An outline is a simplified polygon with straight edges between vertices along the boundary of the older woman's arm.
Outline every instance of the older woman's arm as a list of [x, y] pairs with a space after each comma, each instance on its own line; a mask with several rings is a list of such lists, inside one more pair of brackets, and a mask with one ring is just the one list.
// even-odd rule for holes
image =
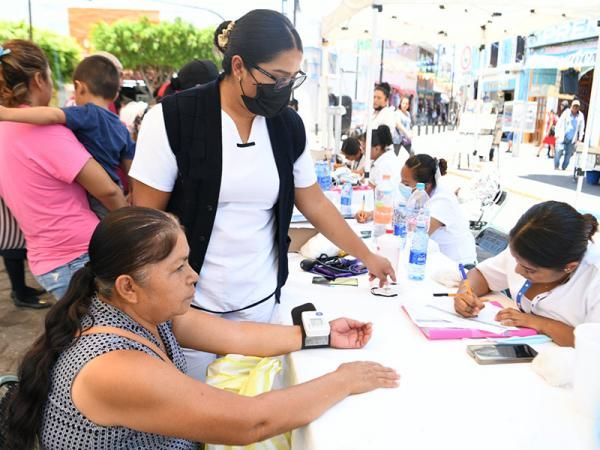
[[381, 387], [397, 387], [398, 376], [394, 370], [370, 362], [344, 363], [337, 370], [309, 382], [285, 389], [270, 392], [254, 397], [245, 397], [211, 387], [184, 374], [173, 366], [139, 351], [121, 350], [108, 353], [94, 359], [83, 367], [72, 385], [72, 398], [76, 407], [86, 418], [99, 425], [108, 426], [121, 426], [145, 432], [216, 444], [243, 445], [257, 442], [307, 424], [318, 417], [327, 409], [349, 395], [366, 392]]
[[[302, 334], [299, 326], [288, 326], [249, 322], [239, 322], [227, 320], [197, 310], [191, 309], [182, 316], [178, 316], [173, 319], [173, 331], [180, 345], [184, 347], [217, 354], [225, 354], [232, 353], [259, 356], [272, 356], [285, 354], [300, 349], [302, 344]], [[372, 324], [345, 318], [339, 318], [330, 322], [332, 347], [341, 348], [361, 348], [369, 341], [372, 333]]]

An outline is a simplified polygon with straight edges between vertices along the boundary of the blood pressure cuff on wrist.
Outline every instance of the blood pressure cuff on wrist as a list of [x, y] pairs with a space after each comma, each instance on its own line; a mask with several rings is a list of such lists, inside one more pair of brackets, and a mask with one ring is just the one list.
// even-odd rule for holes
[[327, 345], [311, 346], [306, 346], [306, 333], [303, 325], [302, 318], [302, 313], [306, 311], [316, 311], [314, 304], [310, 303], [306, 303], [296, 307], [291, 310], [292, 321], [294, 326], [300, 326], [302, 334], [302, 349], [313, 348], [325, 348], [330, 347], [331, 336], [329, 336], [329, 341]]
[[331, 257], [323, 254], [316, 259], [305, 259], [301, 261], [300, 266], [305, 271], [320, 275], [329, 280], [335, 280], [336, 278], [351, 277], [364, 274], [368, 272], [368, 269], [364, 266], [360, 260], [351, 258]]

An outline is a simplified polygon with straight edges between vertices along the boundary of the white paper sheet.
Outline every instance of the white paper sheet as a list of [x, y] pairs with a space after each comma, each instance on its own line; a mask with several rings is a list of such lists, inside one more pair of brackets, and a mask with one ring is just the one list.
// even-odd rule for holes
[[476, 329], [493, 333], [500, 334], [509, 330], [516, 330], [519, 328], [505, 326], [495, 320], [495, 316], [502, 308], [487, 302], [484, 307], [476, 318], [464, 318], [455, 312], [453, 298], [449, 297], [434, 297], [430, 302], [422, 304], [414, 303], [405, 305], [405, 308], [412, 319], [418, 326], [424, 327], [447, 328], [459, 328]]

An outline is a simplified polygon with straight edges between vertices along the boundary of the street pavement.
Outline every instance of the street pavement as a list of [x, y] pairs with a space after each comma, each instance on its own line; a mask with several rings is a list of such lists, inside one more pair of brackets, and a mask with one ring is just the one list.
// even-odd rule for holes
[[[545, 158], [545, 150], [540, 158], [536, 157], [537, 149], [530, 145], [523, 145], [518, 156], [504, 152], [507, 144], [503, 142], [493, 162], [479, 161], [478, 157], [470, 157], [471, 167], [467, 168], [464, 156], [459, 170], [458, 165], [458, 154], [462, 149], [466, 154], [465, 140], [460, 138], [454, 131], [440, 134], [419, 136], [414, 139], [414, 148], [417, 153], [428, 153], [433, 156], [445, 158], [449, 164], [449, 171], [444, 181], [456, 188], [460, 187], [467, 190], [482, 171], [488, 170], [498, 174], [503, 189], [508, 192], [507, 200], [501, 208], [491, 209], [484, 218], [491, 220], [493, 226], [507, 233], [523, 212], [536, 203], [548, 200], [558, 200], [574, 204], [576, 198], [575, 191], [576, 183], [573, 178], [573, 159], [567, 171], [554, 171], [552, 160]], [[41, 331], [47, 310], [38, 311], [15, 307], [10, 299], [10, 287], [3, 264], [0, 258], [0, 374], [15, 373], [20, 359], [26, 350]], [[579, 198], [577, 205], [578, 209], [594, 213], [600, 217], [600, 186], [589, 186], [584, 183], [584, 191]], [[30, 273], [26, 275], [31, 286], [36, 285]]]

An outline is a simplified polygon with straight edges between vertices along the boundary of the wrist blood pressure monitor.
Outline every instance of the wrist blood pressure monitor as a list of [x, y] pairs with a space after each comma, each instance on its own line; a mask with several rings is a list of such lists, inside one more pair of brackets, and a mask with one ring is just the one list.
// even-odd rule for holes
[[318, 348], [329, 347], [330, 337], [330, 327], [329, 323], [324, 316], [322, 312], [316, 311], [315, 306], [311, 303], [307, 303], [294, 308], [291, 312], [293, 324], [301, 326], [303, 340], [302, 344], [302, 348]]

